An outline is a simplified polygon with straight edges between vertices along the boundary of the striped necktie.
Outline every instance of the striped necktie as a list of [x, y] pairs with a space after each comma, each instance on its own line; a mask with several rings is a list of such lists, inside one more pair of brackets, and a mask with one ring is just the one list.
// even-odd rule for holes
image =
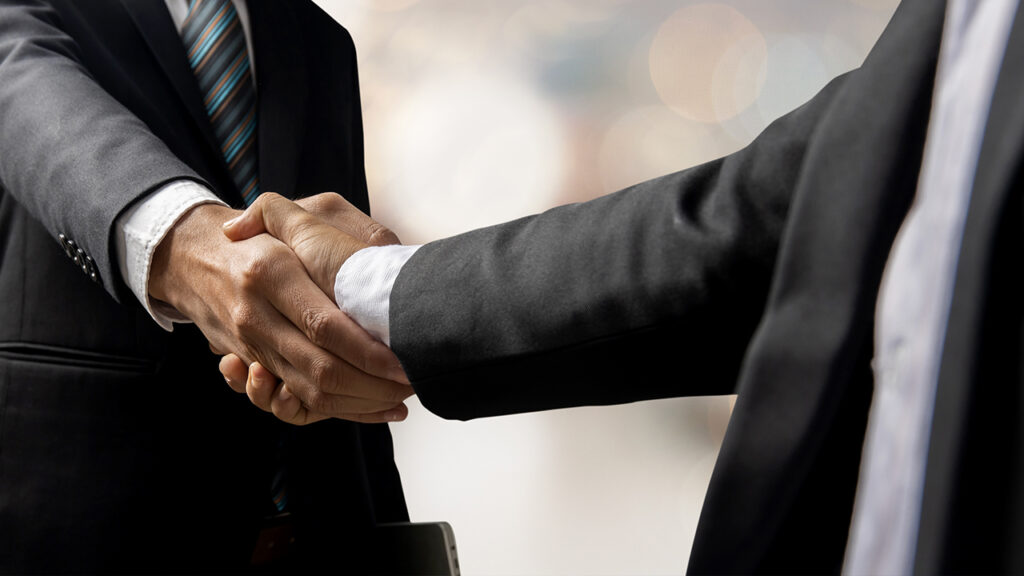
[[234, 183], [247, 205], [252, 203], [259, 194], [256, 137], [256, 98], [244, 32], [238, 15], [231, 0], [192, 0], [181, 33], [189, 63], [197, 79], [204, 105]]
[[[191, 0], [181, 33], [189, 64], [195, 74], [206, 111], [235, 185], [247, 205], [251, 204], [260, 193], [257, 168], [256, 128], [256, 97], [244, 31], [236, 9], [230, 0]], [[283, 465], [284, 439], [280, 438], [276, 450], [275, 474], [271, 483], [272, 513], [284, 512], [287, 507], [287, 470]]]

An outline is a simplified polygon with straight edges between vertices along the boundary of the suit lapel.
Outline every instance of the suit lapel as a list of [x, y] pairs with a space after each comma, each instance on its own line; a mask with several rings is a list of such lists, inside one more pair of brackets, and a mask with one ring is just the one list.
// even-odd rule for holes
[[1024, 15], [1018, 10], [1000, 72], [982, 145], [960, 253], [938, 384], [927, 465], [915, 569], [917, 574], [933, 574], [949, 568], [945, 564], [951, 546], [956, 547], [953, 509], [959, 493], [965, 445], [965, 438], [968, 432], [968, 410], [979, 379], [985, 316], [997, 239], [1004, 210], [1017, 182], [1021, 158], [1024, 158], [1024, 108], [1019, 103], [1024, 90]]
[[262, 0], [249, 0], [249, 7], [256, 66], [259, 130], [258, 135], [260, 186], [263, 191], [273, 191], [289, 197], [295, 196], [298, 177], [297, 173], [305, 127], [309, 77], [302, 30], [298, 22], [291, 3]]
[[174, 26], [169, 13], [163, 3], [149, 0], [121, 0], [165, 74], [174, 88], [197, 128], [202, 134], [211, 153], [219, 154], [219, 147], [216, 142], [208, 117], [202, 105], [202, 101], [195, 78], [186, 60], [181, 38]]

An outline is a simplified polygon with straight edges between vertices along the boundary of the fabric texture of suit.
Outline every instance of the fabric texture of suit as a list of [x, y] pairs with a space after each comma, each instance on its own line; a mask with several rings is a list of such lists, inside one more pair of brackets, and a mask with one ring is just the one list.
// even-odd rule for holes
[[[376, 522], [408, 520], [387, 426], [331, 421], [299, 429], [282, 425], [227, 389], [201, 333], [189, 324], [165, 333], [150, 319], [118, 275], [114, 246], [114, 220], [131, 204], [168, 181], [185, 178], [202, 182], [235, 207], [242, 205], [213, 136], [179, 36], [163, 2], [157, 0], [0, 1], [0, 451], [0, 571], [223, 571], [247, 565], [260, 519], [268, 510], [275, 438], [289, 434], [289, 505], [297, 522], [299, 552], [316, 567], [324, 554], [356, 557], [358, 535]], [[259, 176], [262, 188], [295, 197], [336, 190], [364, 210], [368, 208], [363, 162], [362, 127], [354, 48], [348, 33], [311, 2], [249, 0], [258, 95]], [[97, 283], [66, 257], [57, 235], [64, 235], [92, 259]]]
[[[425, 407], [444, 417], [463, 419], [587, 404], [608, 404], [674, 396], [739, 394], [704, 504], [689, 563], [692, 573], [828, 573], [840, 571], [849, 529], [873, 381], [871, 366], [876, 300], [890, 248], [913, 199], [921, 166], [944, 17], [944, 1], [905, 0], [861, 68], [833, 81], [808, 103], [772, 124], [749, 147], [723, 159], [654, 180], [599, 199], [425, 245], [401, 269], [390, 299], [391, 343]], [[1021, 542], [1024, 507], [1021, 408], [1020, 162], [1024, 151], [1024, 19], [1017, 16], [989, 117], [963, 240], [941, 370], [915, 568], [920, 573], [1024, 571]]]

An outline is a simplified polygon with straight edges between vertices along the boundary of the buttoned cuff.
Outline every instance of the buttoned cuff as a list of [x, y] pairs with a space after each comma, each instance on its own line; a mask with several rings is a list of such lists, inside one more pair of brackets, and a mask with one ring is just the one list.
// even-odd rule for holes
[[157, 247], [172, 227], [192, 208], [202, 204], [213, 203], [227, 205], [202, 184], [189, 180], [177, 180], [161, 187], [125, 211], [115, 222], [118, 264], [123, 279], [152, 318], [165, 330], [172, 331], [174, 322], [183, 323], [190, 321], [170, 305], [149, 298], [148, 285], [153, 256]]
[[368, 332], [390, 346], [389, 319], [389, 308], [390, 296], [396, 279], [402, 267], [421, 246], [389, 245], [388, 246], [370, 247], [357, 251], [342, 265], [336, 277], [335, 288], [335, 299], [341, 309]]

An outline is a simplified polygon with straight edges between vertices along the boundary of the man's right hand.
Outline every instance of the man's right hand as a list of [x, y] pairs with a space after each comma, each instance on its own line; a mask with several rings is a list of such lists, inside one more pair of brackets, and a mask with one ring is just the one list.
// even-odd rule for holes
[[288, 382], [291, 390], [311, 411], [362, 422], [383, 422], [404, 418], [406, 411], [402, 401], [413, 392], [396, 357], [383, 343], [379, 342], [348, 318], [309, 276], [298, 257], [285, 244], [265, 234], [232, 243], [222, 233], [222, 224], [241, 213], [230, 208], [208, 204], [194, 207], [179, 220], [156, 249], [148, 286], [151, 297], [169, 304], [198, 325], [215, 350], [234, 353], [247, 363], [258, 362]]

